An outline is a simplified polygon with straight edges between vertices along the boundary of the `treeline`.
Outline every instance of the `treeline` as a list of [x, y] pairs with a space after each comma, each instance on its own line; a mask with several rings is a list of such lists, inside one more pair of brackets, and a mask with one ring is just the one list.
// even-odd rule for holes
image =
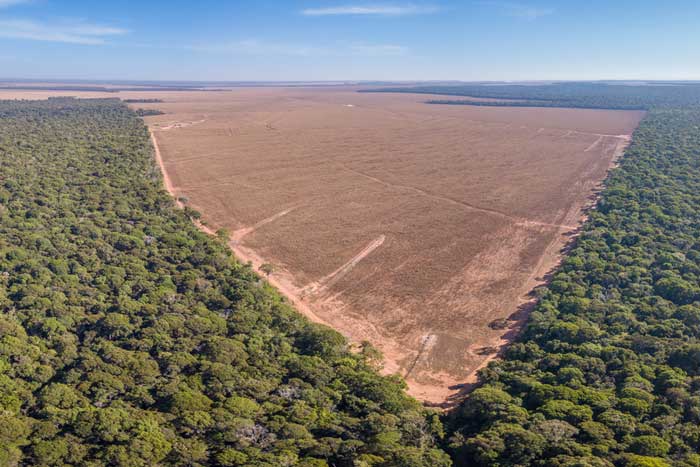
[[444, 434], [439, 417], [404, 394], [401, 380], [379, 376], [375, 369], [377, 354], [369, 346], [351, 353], [344, 338], [328, 328], [312, 324], [298, 314], [246, 265], [236, 262], [225, 243], [200, 233], [187, 216], [196, 213], [175, 209], [154, 163], [148, 133], [141, 119], [117, 100], [56, 99], [48, 101], [0, 101], [0, 465], [5, 466], [316, 466], [449, 466], [449, 456], [434, 447]]
[[543, 298], [531, 316], [520, 340], [509, 348], [503, 360], [491, 364], [481, 372], [482, 386], [446, 419], [449, 433], [449, 448], [457, 466], [544, 466], [695, 467], [700, 466], [700, 109], [653, 109], [636, 130], [631, 147], [609, 178], [598, 207], [593, 211], [582, 235], [549, 286], [541, 290]]
[[[432, 99], [429, 103], [490, 106], [547, 107], [596, 108], [602, 109], [645, 110], [653, 108], [679, 108], [691, 105], [700, 105], [700, 83], [679, 83], [675, 84], [653, 83], [635, 85], [588, 82], [563, 82], [547, 84], [474, 84], [446, 85], [430, 85], [407, 87], [367, 89], [359, 92], [389, 92], [430, 94], [493, 99], [497, 101], [451, 100]], [[514, 101], [498, 101], [498, 99], [511, 99]]]
[[163, 111], [155, 109], [147, 109], [139, 108], [135, 110], [136, 115], [141, 117], [148, 116], [153, 116], [162, 115], [166, 114]]
[[125, 103], [162, 103], [165, 102], [161, 99], [151, 99], [145, 98], [143, 99], [123, 99], [121, 100]]
[[432, 99], [425, 102], [426, 104], [447, 105], [462, 105], [492, 107], [541, 107], [564, 108], [608, 109], [623, 110], [645, 110], [649, 107], [642, 105], [627, 105], [607, 106], [593, 103], [589, 104], [585, 102], [574, 104], [569, 101], [543, 101], [534, 99], [530, 100], [523, 100], [481, 101], [466, 99]]
[[[149, 92], [172, 91], [196, 91], [205, 90], [201, 87], [197, 86], [174, 85], [130, 86], [115, 85], [109, 87], [94, 85], [49, 84], [45, 85], [22, 84], [10, 85], [4, 85], [0, 84], [0, 90], [33, 91], [45, 91], [90, 92], [118, 93], [121, 92]], [[213, 90], [222, 90], [220, 89], [210, 89]]]
[[96, 92], [115, 93], [119, 91], [117, 89], [100, 86], [88, 85], [30, 85], [32, 84], [26, 85], [18, 84], [16, 85], [0, 85], [0, 90], [34, 91], [61, 91], [84, 92]]

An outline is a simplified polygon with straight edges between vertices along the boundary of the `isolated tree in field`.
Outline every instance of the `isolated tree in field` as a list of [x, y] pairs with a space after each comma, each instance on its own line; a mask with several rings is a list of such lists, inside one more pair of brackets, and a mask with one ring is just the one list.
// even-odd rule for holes
[[273, 265], [269, 263], [263, 263], [259, 268], [259, 270], [266, 274], [268, 277], [273, 273], [274, 269]]

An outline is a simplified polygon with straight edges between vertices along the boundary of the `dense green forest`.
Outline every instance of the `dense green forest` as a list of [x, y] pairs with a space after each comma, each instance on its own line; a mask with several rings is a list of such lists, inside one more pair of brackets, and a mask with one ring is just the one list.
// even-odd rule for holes
[[481, 373], [483, 383], [446, 421], [450, 437], [448, 444], [457, 466], [616, 466], [633, 467], [700, 466], [700, 110], [689, 108], [672, 110], [655, 109], [642, 121], [620, 166], [610, 176], [596, 211], [592, 212], [582, 235], [550, 285], [542, 290], [542, 297], [519, 342], [511, 346], [502, 361], [493, 363]]
[[468, 83], [456, 85], [431, 85], [367, 89], [359, 92], [394, 92], [460, 96], [476, 98], [503, 99], [513, 99], [518, 101], [487, 101], [436, 99], [429, 100], [428, 103], [439, 104], [491, 106], [596, 108], [606, 109], [647, 110], [653, 108], [678, 108], [690, 105], [700, 105], [700, 83], [671, 83], [655, 82], [633, 85], [617, 83], [575, 82], [560, 82], [548, 84], [476, 84]]
[[520, 338], [502, 358], [481, 371], [481, 385], [458, 407], [440, 418], [403, 394], [403, 382], [376, 373], [377, 353], [367, 346], [353, 353], [341, 335], [303, 319], [247, 265], [237, 263], [224, 243], [199, 232], [190, 221], [193, 211], [177, 209], [163, 188], [142, 119], [117, 100], [52, 99], [38, 102], [0, 101], [0, 445], [0, 466], [390, 466], [693, 467], [700, 467], [700, 110], [691, 98], [676, 109], [671, 98], [643, 104], [649, 110], [618, 168], [611, 172], [596, 210], [550, 284], [538, 290], [540, 300]]
[[118, 100], [53, 99], [46, 101], [0, 101], [0, 465], [5, 466], [326, 466], [448, 466], [449, 456], [435, 447], [444, 434], [439, 417], [403, 394], [403, 382], [376, 373], [376, 354], [369, 346], [352, 353], [339, 333], [304, 320], [246, 265], [236, 262], [224, 242], [200, 233], [190, 220], [191, 210], [179, 211], [163, 188], [143, 121]]

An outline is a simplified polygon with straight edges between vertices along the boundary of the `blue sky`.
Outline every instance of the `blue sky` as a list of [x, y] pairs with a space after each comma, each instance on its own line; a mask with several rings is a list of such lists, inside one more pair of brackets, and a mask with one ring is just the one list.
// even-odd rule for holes
[[114, 1], [0, 0], [0, 78], [181, 80], [411, 80], [640, 79], [700, 79], [700, 2], [696, 0], [659, 1], [651, 0], [526, 1], [385, 1], [230, 1], [184, 0]]

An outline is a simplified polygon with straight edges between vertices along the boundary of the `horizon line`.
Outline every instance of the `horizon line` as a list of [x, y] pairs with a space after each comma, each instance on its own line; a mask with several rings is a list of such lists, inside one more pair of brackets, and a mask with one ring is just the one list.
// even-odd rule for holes
[[580, 79], [572, 78], [560, 79], [552, 78], [522, 79], [388, 79], [297, 79], [284, 80], [250, 79], [231, 80], [219, 79], [203, 80], [181, 79], [146, 79], [98, 78], [36, 78], [14, 77], [0, 77], [0, 83], [90, 83], [113, 84], [126, 83], [133, 84], [137, 83], [148, 84], [158, 83], [183, 84], [189, 83], [212, 84], [308, 84], [345, 84], [356, 83], [365, 84], [369, 83], [400, 84], [425, 83], [539, 83], [578, 82], [645, 82], [649, 83], [660, 82], [695, 82], [700, 83], [700, 78], [655, 78], [651, 79], [639, 78], [610, 78]]

